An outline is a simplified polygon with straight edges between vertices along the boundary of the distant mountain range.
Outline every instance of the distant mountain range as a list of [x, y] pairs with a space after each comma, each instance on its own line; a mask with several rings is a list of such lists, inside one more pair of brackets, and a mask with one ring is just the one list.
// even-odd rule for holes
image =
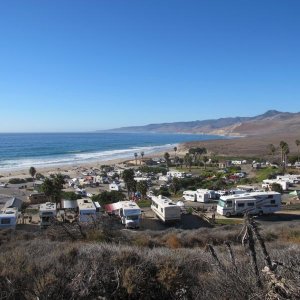
[[281, 112], [274, 110], [270, 110], [263, 114], [252, 117], [232, 117], [216, 119], [191, 121], [187, 122], [178, 122], [170, 123], [152, 124], [141, 126], [124, 127], [115, 129], [106, 130], [110, 132], [129, 133], [182, 133], [203, 134], [207, 134], [229, 136], [250, 136], [272, 134], [281, 134], [289, 132], [300, 131], [300, 113]]

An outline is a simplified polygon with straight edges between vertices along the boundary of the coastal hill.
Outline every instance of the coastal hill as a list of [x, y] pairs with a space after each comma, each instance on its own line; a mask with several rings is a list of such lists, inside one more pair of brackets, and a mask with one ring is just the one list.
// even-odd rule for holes
[[208, 134], [230, 136], [249, 136], [267, 134], [282, 133], [287, 131], [300, 130], [300, 113], [281, 112], [274, 110], [270, 110], [263, 114], [252, 117], [232, 117], [216, 119], [191, 121], [187, 122], [162, 123], [160, 124], [151, 124], [143, 126], [139, 126], [125, 127], [109, 130], [111, 132], [117, 132], [136, 133], [140, 132], [159, 133], [181, 133], [204, 134]]
[[282, 139], [289, 144], [291, 153], [296, 154], [298, 150], [294, 140], [300, 140], [300, 113], [281, 112], [274, 110], [270, 110], [263, 114], [252, 117], [234, 117], [199, 121], [152, 124], [144, 126], [127, 127], [111, 130], [109, 132], [129, 132], [136, 133], [141, 132], [164, 133], [178, 133], [211, 134], [235, 137], [240, 138], [211, 140], [207, 141], [190, 142], [180, 145], [179, 152], [183, 155], [190, 147], [205, 147], [208, 151], [227, 156], [268, 156], [267, 144], [274, 144], [277, 148]]

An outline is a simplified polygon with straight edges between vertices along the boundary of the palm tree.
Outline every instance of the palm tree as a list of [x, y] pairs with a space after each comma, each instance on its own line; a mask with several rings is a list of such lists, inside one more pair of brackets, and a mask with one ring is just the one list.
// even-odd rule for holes
[[279, 148], [280, 146], [281, 152], [281, 163], [283, 163], [284, 159], [284, 157], [283, 152], [284, 154], [283, 150], [286, 144], [286, 142], [284, 141], [280, 141]]
[[189, 170], [191, 173], [191, 168], [193, 161], [193, 159], [191, 155], [189, 154], [191, 153], [186, 153], [185, 158], [184, 156], [184, 160], [186, 167], [189, 166]]
[[281, 153], [281, 160], [283, 168], [283, 171], [285, 171], [286, 162], [287, 158], [287, 154], [289, 153], [289, 148], [288, 144], [284, 141], [281, 141], [279, 147], [280, 145]]
[[29, 173], [31, 176], [33, 180], [33, 187], [34, 185], [34, 177], [36, 174], [36, 169], [34, 167], [30, 167], [29, 172]]
[[173, 148], [174, 152], [174, 161], [176, 165], [176, 157], [177, 147], [176, 146]]
[[137, 160], [138, 154], [136, 153], [134, 153], [135, 161], [137, 166]]
[[167, 152], [164, 153], [164, 158], [166, 162], [167, 167], [168, 169], [169, 164], [170, 154]]
[[140, 161], [140, 165], [142, 160], [143, 161], [144, 154], [143, 150], [140, 154], [142, 159]]
[[298, 150], [298, 156], [297, 160], [299, 163], [299, 152], [300, 140], [296, 140], [295, 142]]
[[274, 161], [274, 155], [276, 151], [276, 147], [272, 144], [269, 144], [267, 147], [268, 150], [270, 155], [272, 155]]
[[132, 192], [133, 187], [135, 183], [134, 178], [134, 170], [132, 169], [125, 169], [122, 174], [122, 177], [126, 186], [128, 197], [129, 200], [130, 196], [130, 192]]
[[206, 164], [208, 161], [209, 160], [207, 156], [204, 156], [203, 159], [205, 170], [206, 168]]

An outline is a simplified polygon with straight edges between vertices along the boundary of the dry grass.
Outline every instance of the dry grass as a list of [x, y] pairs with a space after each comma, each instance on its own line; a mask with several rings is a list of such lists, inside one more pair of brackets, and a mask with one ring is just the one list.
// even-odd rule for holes
[[[256, 262], [259, 275], [254, 275], [248, 250], [241, 245], [241, 226], [225, 226], [221, 228], [190, 230], [169, 230], [162, 232], [144, 232], [120, 231], [111, 238], [106, 238], [110, 231], [91, 229], [87, 229], [86, 238], [77, 242], [49, 240], [46, 235], [37, 235], [23, 236], [21, 232], [15, 233], [8, 231], [1, 232], [0, 281], [0, 290], [6, 294], [8, 299], [175, 299], [263, 299], [275, 292], [276, 287], [270, 285], [270, 275], [260, 272], [265, 266], [265, 254], [256, 246]], [[291, 291], [290, 299], [298, 299], [300, 288], [300, 260], [299, 229], [295, 226], [279, 227], [263, 232], [270, 257], [277, 262], [276, 284], [281, 284], [279, 278], [284, 278], [284, 285], [289, 287]], [[258, 276], [262, 286], [256, 286]]]

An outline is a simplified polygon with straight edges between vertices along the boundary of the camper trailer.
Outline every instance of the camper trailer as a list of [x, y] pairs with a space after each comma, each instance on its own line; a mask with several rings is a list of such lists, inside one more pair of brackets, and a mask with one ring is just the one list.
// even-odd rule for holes
[[51, 225], [51, 220], [56, 217], [57, 212], [55, 203], [47, 202], [42, 204], [41, 203], [39, 210], [40, 222], [40, 226], [41, 228], [45, 228]]
[[91, 199], [86, 198], [84, 199], [79, 199], [77, 200], [79, 215], [79, 221], [82, 222], [90, 222], [94, 220], [92, 219], [96, 219], [96, 207], [94, 203]]
[[197, 192], [195, 191], [188, 190], [183, 192], [183, 196], [184, 200], [189, 201], [197, 201]]
[[195, 191], [185, 191], [183, 192], [183, 196], [184, 200], [188, 201], [201, 202], [209, 202], [213, 194], [209, 192], [211, 191], [203, 189], [199, 189]]
[[15, 229], [17, 223], [18, 217], [18, 212], [17, 208], [13, 207], [14, 208], [7, 208], [1, 211], [0, 214], [0, 229], [4, 229], [9, 228]]
[[288, 190], [289, 186], [289, 182], [287, 181], [280, 180], [274, 179], [275, 180], [271, 179], [265, 179], [267, 180], [263, 180], [262, 188], [266, 189], [270, 189], [272, 188], [272, 184], [277, 183], [275, 184], [279, 184], [282, 188], [283, 192], [284, 191]]
[[151, 208], [158, 218], [164, 222], [177, 221], [181, 220], [181, 208], [178, 206], [168, 198], [161, 195], [159, 196], [152, 196], [152, 201]]
[[228, 217], [236, 215], [242, 215], [247, 213], [252, 214], [258, 214], [260, 215], [273, 213], [280, 210], [281, 202], [281, 194], [276, 192], [254, 192], [250, 193], [239, 194], [226, 196], [221, 196], [217, 206], [217, 213], [224, 216]]

